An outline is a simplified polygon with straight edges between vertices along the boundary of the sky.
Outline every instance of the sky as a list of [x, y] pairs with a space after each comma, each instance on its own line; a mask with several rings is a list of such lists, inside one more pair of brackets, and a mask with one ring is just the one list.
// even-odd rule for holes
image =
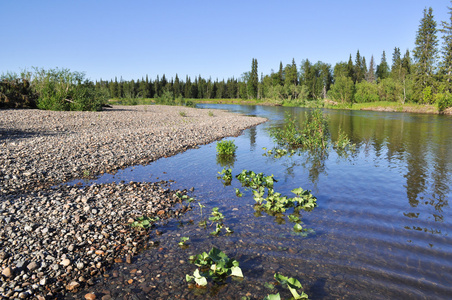
[[339, 62], [348, 60], [351, 53], [354, 61], [358, 49], [369, 65], [372, 54], [378, 65], [384, 50], [389, 64], [395, 47], [400, 48], [402, 55], [414, 49], [416, 34], [425, 8], [431, 7], [439, 29], [441, 21], [450, 21], [448, 6], [452, 6], [449, 0], [327, 0], [237, 1], [233, 0], [187, 1], [84, 0], [66, 1], [0, 0], [0, 18], [2, 25], [0, 32], [0, 74], [11, 72], [19, 73], [32, 67], [45, 68], [67, 68], [73, 71], [85, 72], [87, 78], [92, 80], [121, 78], [125, 80], [140, 79], [148, 75], [151, 80], [163, 74], [169, 79], [176, 75], [184, 81], [186, 76], [217, 79], [240, 78], [243, 73], [251, 70], [252, 59], [256, 58], [258, 62], [258, 74], [270, 74], [272, 70], [278, 71], [280, 62], [285, 66], [295, 60], [298, 67], [305, 58], [313, 63], [320, 61], [334, 65]]

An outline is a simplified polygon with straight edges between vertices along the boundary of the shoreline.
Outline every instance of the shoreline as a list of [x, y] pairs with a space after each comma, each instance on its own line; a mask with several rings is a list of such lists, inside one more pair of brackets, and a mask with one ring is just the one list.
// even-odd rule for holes
[[[116, 262], [132, 261], [134, 255], [144, 248], [155, 246], [149, 239], [149, 231], [159, 232], [152, 228], [139, 230], [129, 225], [140, 216], [164, 219], [178, 216], [189, 209], [169, 186], [170, 182], [94, 184], [86, 187], [57, 185], [76, 178], [91, 177], [134, 165], [147, 163], [229, 136], [237, 136], [245, 129], [264, 123], [266, 119], [246, 116], [217, 110], [213, 111], [184, 107], [151, 105], [153, 106], [118, 106], [99, 112], [58, 112], [34, 110], [1, 110], [0, 131], [0, 222], [2, 226], [0, 233], [0, 295], [7, 298], [59, 299], [68, 293], [87, 289], [93, 280]], [[187, 195], [187, 189], [179, 192]]]
[[439, 112], [436, 106], [432, 105], [423, 105], [408, 103], [410, 104], [390, 103], [385, 102], [363, 103], [356, 103], [352, 104], [352, 107], [335, 103], [329, 100], [325, 100], [323, 106], [316, 105], [317, 101], [312, 101], [312, 105], [301, 105], [279, 104], [265, 101], [253, 100], [229, 99], [190, 99], [197, 103], [224, 104], [252, 105], [273, 106], [301, 107], [312, 108], [318, 107], [321, 108], [334, 109], [374, 111], [397, 112], [430, 114], [445, 115], [452, 115], [452, 107], [449, 108], [442, 112]]

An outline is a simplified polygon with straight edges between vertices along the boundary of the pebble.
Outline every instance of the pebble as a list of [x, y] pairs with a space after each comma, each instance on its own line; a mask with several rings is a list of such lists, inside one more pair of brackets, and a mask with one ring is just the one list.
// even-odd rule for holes
[[96, 299], [96, 295], [92, 293], [89, 293], [87, 294], [83, 297], [87, 300], [92, 300]]
[[[146, 245], [152, 244], [148, 235], [126, 224], [128, 220], [142, 216], [170, 218], [185, 211], [187, 207], [173, 208], [179, 201], [174, 195], [177, 191], [170, 190], [168, 182], [138, 182], [82, 185], [67, 186], [62, 183], [78, 178], [94, 176], [134, 165], [145, 164], [227, 136], [238, 135], [242, 130], [263, 123], [265, 119], [218, 111], [212, 119], [205, 110], [153, 105], [152, 106], [114, 107], [101, 112], [56, 112], [24, 109], [20, 110], [10, 109], [1, 111], [0, 152], [0, 261], [2, 268], [0, 282], [0, 298], [27, 298], [31, 295], [38, 299], [62, 298], [67, 291], [85, 289], [94, 284], [93, 277], [100, 276], [115, 262], [125, 261], [130, 264], [137, 253]], [[186, 114], [182, 122], [179, 112], [182, 108]]]

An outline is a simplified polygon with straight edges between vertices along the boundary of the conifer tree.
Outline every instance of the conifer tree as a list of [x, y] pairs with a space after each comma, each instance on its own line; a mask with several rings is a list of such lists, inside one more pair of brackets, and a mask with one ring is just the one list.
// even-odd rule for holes
[[377, 66], [376, 73], [377, 77], [380, 81], [388, 77], [389, 75], [389, 67], [386, 60], [386, 55], [384, 50], [383, 52], [380, 65]]
[[248, 98], [256, 99], [257, 98], [258, 88], [258, 80], [259, 82], [258, 73], [258, 66], [257, 59], [253, 58], [252, 61], [252, 66], [250, 74], [249, 72], [249, 77], [247, 83]]
[[353, 63], [351, 53], [349, 59], [347, 66], [347, 70], [348, 72], [347, 76], [354, 82], [356, 81], [355, 70]]
[[354, 82], [361, 82], [364, 77], [365, 73], [363, 72], [362, 59], [359, 51], [358, 49], [355, 59], [355, 63], [354, 70], [355, 68], [354, 75]]
[[452, 92], [452, 7], [448, 7], [449, 11], [448, 13], [450, 16], [448, 22], [444, 21], [440, 22], [442, 27], [440, 30], [443, 34], [442, 39], [443, 37], [443, 45], [441, 53], [442, 55], [442, 59], [440, 65], [441, 73], [443, 74], [445, 83], [446, 85], [446, 89], [450, 92]]
[[282, 85], [284, 82], [284, 76], [285, 78], [284, 74], [282, 61], [280, 61], [279, 72], [278, 71], [280, 85]]
[[433, 78], [436, 66], [437, 55], [438, 51], [437, 47], [438, 45], [436, 23], [434, 19], [432, 7], [428, 9], [424, 9], [424, 15], [420, 23], [415, 42], [416, 46], [414, 50], [415, 69], [414, 80], [415, 96], [416, 100], [429, 103], [431, 101], [431, 97], [430, 97], [424, 101], [424, 90], [427, 88], [431, 89], [434, 83], [434, 78]]
[[404, 71], [406, 75], [407, 75], [411, 74], [412, 64], [411, 58], [410, 56], [410, 52], [407, 48], [407, 50], [402, 60], [402, 68]]
[[375, 81], [375, 65], [373, 56], [372, 54], [368, 71], [366, 73], [366, 81], [372, 83], [376, 82]]
[[392, 59], [391, 74], [392, 78], [399, 80], [402, 74], [402, 61], [400, 49], [401, 48], [395, 47], [394, 50], [392, 57]]

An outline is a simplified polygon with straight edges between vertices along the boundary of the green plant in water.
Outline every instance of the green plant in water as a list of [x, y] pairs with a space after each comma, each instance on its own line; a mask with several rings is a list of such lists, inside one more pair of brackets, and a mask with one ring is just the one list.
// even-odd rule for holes
[[218, 207], [216, 207], [212, 209], [211, 217], [209, 217], [209, 219], [212, 223], [212, 224], [216, 223], [215, 226], [215, 230], [209, 234], [214, 235], [218, 235], [221, 231], [224, 228], [228, 234], [234, 232], [228, 227], [224, 226], [223, 222], [224, 218], [224, 215], [220, 212], [219, 211]]
[[237, 147], [234, 142], [234, 140], [224, 140], [217, 142], [216, 147], [217, 153], [218, 155], [231, 156], [235, 155], [235, 150], [236, 152]]
[[338, 138], [333, 144], [333, 147], [337, 150], [341, 151], [345, 151], [348, 149], [350, 149], [352, 151], [354, 151], [356, 147], [356, 144], [351, 143], [351, 141], [344, 131], [341, 130], [339, 127]]
[[232, 169], [228, 168], [222, 168], [224, 169], [220, 172], [217, 173], [222, 176], [219, 176], [218, 178], [223, 180], [223, 184], [226, 185], [230, 185], [233, 177], [232, 176]]
[[220, 212], [218, 207], [213, 207], [212, 210], [211, 217], [209, 217], [209, 220], [213, 222], [222, 222], [224, 219], [224, 215]]
[[83, 177], [88, 178], [90, 175], [90, 171], [88, 170], [84, 170], [83, 173]]
[[187, 245], [186, 244], [186, 243], [189, 239], [189, 237], [181, 237], [180, 240], [181, 241], [177, 244], [182, 247], [185, 246], [189, 246]]
[[[307, 294], [306, 294], [302, 291], [300, 295], [298, 291], [296, 291], [303, 288], [300, 282], [296, 279], [291, 277], [287, 277], [277, 273], [275, 273], [274, 276], [275, 280], [284, 287], [288, 289], [291, 293], [293, 297], [293, 299], [297, 300], [300, 299], [309, 299]], [[275, 294], [269, 295], [268, 296], [263, 299], [273, 300], [280, 299], [281, 299], [279, 293]]]
[[194, 280], [198, 286], [206, 286], [208, 282], [207, 279], [211, 279], [215, 282], [221, 282], [225, 280], [228, 276], [243, 277], [243, 273], [239, 266], [239, 262], [234, 259], [229, 258], [225, 253], [214, 247], [208, 253], [204, 252], [201, 254], [190, 256], [190, 261], [194, 264], [199, 267], [199, 268], [194, 271], [193, 276], [186, 274], [186, 281], [190, 282]]
[[306, 119], [300, 127], [296, 122], [296, 119], [288, 113], [285, 116], [285, 122], [283, 128], [272, 128], [270, 131], [270, 136], [280, 145], [286, 145], [290, 147], [300, 147], [312, 150], [325, 150], [328, 145], [329, 132], [328, 125], [328, 118], [324, 116], [320, 109], [314, 109], [310, 114], [306, 112]]
[[158, 217], [154, 218], [152, 218], [145, 216], [139, 216], [135, 221], [130, 224], [132, 227], [139, 228], [147, 229], [151, 227], [152, 227], [153, 223], [159, 220], [159, 218]]

